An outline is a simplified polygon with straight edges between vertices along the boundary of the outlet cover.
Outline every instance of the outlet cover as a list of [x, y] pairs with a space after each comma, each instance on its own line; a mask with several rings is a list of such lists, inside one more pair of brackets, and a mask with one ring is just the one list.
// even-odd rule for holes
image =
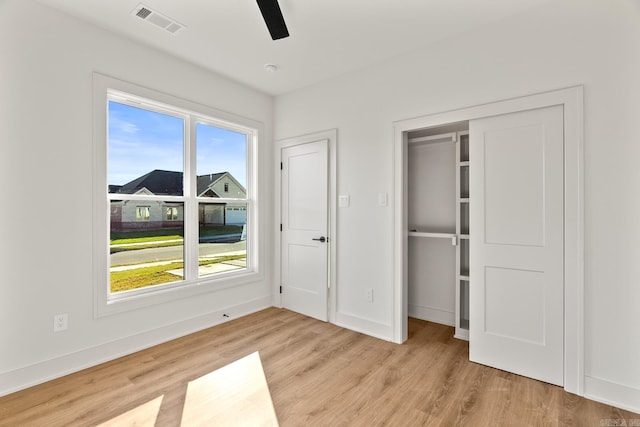
[[54, 332], [59, 332], [67, 329], [68, 327], [68, 315], [69, 314], [65, 313], [63, 314], [59, 314], [54, 316], [54, 323], [53, 328]]

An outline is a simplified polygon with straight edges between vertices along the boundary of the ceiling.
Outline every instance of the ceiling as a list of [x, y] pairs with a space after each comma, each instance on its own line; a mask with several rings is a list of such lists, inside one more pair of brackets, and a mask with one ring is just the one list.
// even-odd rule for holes
[[[159, 49], [271, 95], [283, 94], [354, 70], [372, 67], [377, 63], [435, 42], [512, 16], [551, 0], [280, 0], [280, 5], [291, 36], [275, 41], [271, 40], [255, 0], [37, 0], [42, 3], [126, 37]], [[174, 35], [131, 13], [141, 4], [186, 26]], [[265, 64], [277, 64], [277, 72], [267, 72]]]

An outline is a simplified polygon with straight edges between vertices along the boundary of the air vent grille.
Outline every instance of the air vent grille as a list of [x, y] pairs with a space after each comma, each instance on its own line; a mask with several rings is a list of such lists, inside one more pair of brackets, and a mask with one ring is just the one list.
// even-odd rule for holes
[[170, 18], [141, 4], [139, 4], [132, 12], [132, 14], [172, 34], [175, 34], [185, 26]]
[[165, 28], [165, 29], [171, 33], [174, 34], [183, 27], [178, 24], [174, 23], [172, 23]]
[[141, 7], [135, 15], [139, 17], [145, 19], [152, 13], [151, 10], [148, 9], [144, 7]]

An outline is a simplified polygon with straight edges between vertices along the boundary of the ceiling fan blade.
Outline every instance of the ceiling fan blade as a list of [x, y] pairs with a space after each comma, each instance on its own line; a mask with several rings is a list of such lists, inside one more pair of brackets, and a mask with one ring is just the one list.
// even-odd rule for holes
[[273, 40], [285, 38], [289, 36], [289, 33], [277, 0], [256, 0], [271, 36]]

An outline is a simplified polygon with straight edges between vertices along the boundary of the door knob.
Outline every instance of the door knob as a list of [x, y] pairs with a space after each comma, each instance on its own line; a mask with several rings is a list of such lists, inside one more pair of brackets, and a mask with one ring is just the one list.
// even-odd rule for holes
[[312, 240], [317, 241], [323, 242], [323, 243], [328, 240], [323, 236], [319, 238], [312, 238]]

